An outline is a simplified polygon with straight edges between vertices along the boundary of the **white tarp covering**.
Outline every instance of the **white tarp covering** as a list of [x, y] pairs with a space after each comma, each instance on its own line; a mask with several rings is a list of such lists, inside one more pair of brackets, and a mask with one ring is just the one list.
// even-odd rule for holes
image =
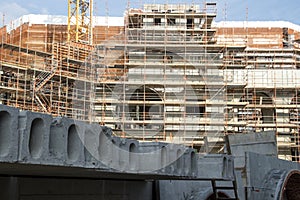
[[[213, 27], [220, 28], [233, 28], [237, 27], [244, 28], [242, 27], [257, 28], [263, 28], [261, 27], [268, 28], [282, 28], [287, 27], [300, 32], [300, 26], [290, 22], [282, 21], [223, 21], [219, 22], [213, 22]], [[37, 24], [48, 24], [67, 25], [67, 16], [57, 15], [46, 15], [32, 14], [28, 14], [30, 15], [25, 15], [13, 21], [8, 24], [8, 31], [14, 29], [24, 23]], [[102, 26], [100, 25], [107, 26], [124, 26], [124, 17], [113, 17], [99, 16], [95, 16], [93, 20], [94, 26]]]
[[222, 21], [220, 22], [215, 22], [211, 25], [214, 27], [219, 28], [261, 28], [289, 28], [294, 30], [300, 32], [300, 26], [286, 21]]
[[[7, 25], [7, 31], [9, 32], [14, 29], [25, 23], [34, 24], [48, 24], [63, 25], [67, 25], [68, 18], [67, 16], [57, 15], [46, 15], [28, 14], [30, 15], [25, 15], [15, 20], [14, 20]], [[122, 17], [111, 17], [99, 16], [95, 16], [93, 19], [93, 25], [96, 26], [124, 26], [124, 18]]]

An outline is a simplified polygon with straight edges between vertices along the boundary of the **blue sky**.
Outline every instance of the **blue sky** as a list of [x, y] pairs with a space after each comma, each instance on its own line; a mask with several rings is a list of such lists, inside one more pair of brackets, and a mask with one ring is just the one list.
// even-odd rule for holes
[[[225, 20], [230, 21], [236, 20], [240, 21], [249, 20], [247, 21], [260, 20], [266, 21], [277, 20], [289, 21], [294, 23], [300, 25], [300, 4], [299, 0], [289, 0], [287, 1], [279, 0], [208, 0], [209, 2], [213, 1], [218, 3], [218, 14], [217, 21]], [[67, 0], [0, 0], [0, 24], [3, 25], [3, 14], [5, 15], [4, 20], [7, 23], [12, 20], [26, 14], [50, 14], [67, 15]], [[95, 15], [105, 15], [108, 13], [109, 16], [123, 16], [123, 13], [127, 5], [127, 0], [94, 0], [95, 6]], [[131, 0], [129, 2], [163, 3], [196, 2], [202, 6], [203, 0]]]

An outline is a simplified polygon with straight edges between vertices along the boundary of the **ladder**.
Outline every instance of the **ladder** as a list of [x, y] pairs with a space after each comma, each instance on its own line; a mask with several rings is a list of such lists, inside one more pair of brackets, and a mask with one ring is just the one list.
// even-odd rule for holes
[[40, 99], [38, 95], [35, 95], [35, 100], [38, 104], [37, 105], [45, 112], [47, 112], [48, 111], [41, 99]]
[[35, 100], [37, 104], [43, 111], [47, 113], [51, 112], [51, 108], [49, 107], [50, 103], [48, 99], [45, 95], [46, 94], [44, 94], [40, 92], [41, 93], [35, 93]]
[[[216, 200], [239, 200], [238, 195], [237, 189], [237, 185], [236, 180], [211, 180], [213, 190], [214, 198]], [[227, 191], [231, 191], [232, 194], [234, 194], [234, 197], [227, 197], [224, 195], [220, 195], [223, 194], [219, 192], [224, 191], [226, 190]], [[224, 183], [227, 183], [225, 187]], [[221, 184], [222, 183], [224, 184]]]

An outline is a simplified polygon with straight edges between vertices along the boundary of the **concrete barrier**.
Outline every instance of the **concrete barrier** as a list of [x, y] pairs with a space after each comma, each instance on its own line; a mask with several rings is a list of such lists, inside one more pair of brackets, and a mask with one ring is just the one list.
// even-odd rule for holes
[[196, 175], [197, 169], [197, 159], [196, 154], [194, 149], [188, 148], [190, 149], [186, 149], [183, 156], [183, 163], [184, 161], [183, 167], [182, 176], [191, 176]]
[[110, 134], [106, 132], [102, 132], [100, 138], [100, 143], [101, 143], [99, 147], [100, 160], [102, 164], [111, 169], [116, 171], [120, 169], [120, 146], [123, 139], [118, 137], [113, 136]]
[[[158, 142], [147, 142], [145, 143], [140, 143], [139, 149], [139, 153], [143, 155], [139, 156], [140, 168], [140, 172], [151, 172], [157, 174], [173, 175], [180, 176], [188, 174], [192, 174], [191, 173], [190, 169], [184, 171], [185, 162], [191, 163], [191, 158], [189, 154], [191, 151], [191, 149], [183, 145], [166, 143]], [[197, 160], [196, 154], [193, 158]], [[194, 168], [195, 172], [197, 170]]]
[[[196, 196], [200, 199], [212, 198], [213, 191], [210, 184], [219, 181], [218, 189], [229, 197], [235, 196], [232, 185], [236, 182], [238, 186], [237, 191], [239, 199], [275, 199], [284, 198], [299, 199], [299, 193], [300, 167], [298, 163], [283, 161], [271, 156], [267, 156], [247, 151], [244, 156], [244, 167], [237, 170], [234, 165], [234, 159], [233, 155], [214, 154], [200, 155], [193, 149], [182, 145], [157, 142], [142, 142], [113, 136], [111, 129], [94, 124], [89, 124], [63, 117], [53, 118], [49, 115], [24, 111], [20, 112], [14, 108], [0, 105], [0, 172], [6, 176], [43, 176], [81, 178], [87, 178], [92, 179], [96, 178], [141, 180], [145, 183], [154, 180], [169, 180], [165, 181], [153, 182], [155, 188], [159, 188], [163, 198], [172, 196], [172, 199], [192, 199]], [[261, 139], [266, 137], [258, 137], [254, 142], [258, 140], [262, 143]], [[264, 148], [260, 143], [254, 145]], [[233, 152], [234, 148], [228, 149]]]
[[52, 118], [50, 115], [25, 111], [20, 112], [16, 109], [1, 105], [0, 110], [0, 162], [16, 162], [24, 164], [36, 164], [52, 166], [59, 166], [74, 167], [92, 169], [97, 169], [98, 171], [111, 173], [112, 172], [129, 174], [154, 175], [172, 176], [176, 177], [183, 176], [197, 176], [197, 157], [194, 150], [183, 145], [155, 142], [140, 142], [136, 140], [117, 137], [113, 136], [111, 129], [97, 124], [91, 124], [62, 117]]
[[18, 115], [19, 111], [18, 109], [2, 105], [0, 105], [0, 162], [16, 162], [18, 159], [18, 146], [19, 148], [18, 139]]
[[126, 139], [121, 139], [119, 145], [119, 169], [120, 171], [129, 172], [138, 172], [139, 170], [139, 160], [138, 162], [139, 156], [138, 157], [139, 152], [139, 148], [138, 150], [139, 144], [140, 143], [136, 140]]
[[232, 156], [220, 154], [208, 154], [198, 159], [197, 164], [198, 171], [196, 176], [198, 177], [202, 177], [206, 179], [215, 179], [222, 180], [220, 179], [227, 180], [234, 180], [234, 160]]
[[168, 154], [167, 155], [167, 162], [168, 164], [162, 170], [163, 173], [172, 174], [176, 174], [179, 176], [186, 176], [186, 175], [190, 176], [196, 172], [197, 172], [197, 168], [196, 165], [198, 158], [194, 149], [188, 147], [184, 145], [176, 144], [167, 144], [166, 149]]
[[49, 145], [49, 154], [52, 161], [48, 164], [59, 165], [76, 166], [80, 167], [84, 166], [85, 161], [84, 156], [84, 149], [82, 140], [83, 136], [83, 131], [78, 127], [83, 123], [78, 121], [77, 121], [63, 117], [59, 117], [53, 119], [51, 126]]
[[158, 172], [161, 168], [161, 154], [160, 156], [161, 150], [160, 152], [161, 147], [160, 143], [156, 142], [140, 142], [139, 149], [140, 155], [141, 155], [139, 160], [140, 172], [150, 173], [148, 172], [158, 173]]
[[83, 140], [84, 142], [84, 149], [85, 167], [88, 168], [100, 168], [101, 165], [99, 153], [100, 137], [101, 131], [102, 133], [102, 129], [99, 125], [93, 124], [81, 124], [80, 128], [84, 129], [83, 130], [84, 136]]
[[101, 163], [104, 167], [111, 168], [116, 167], [118, 166], [118, 162], [115, 161], [118, 160], [119, 156], [118, 157], [118, 152], [114, 151], [112, 145], [119, 145], [119, 138], [117, 138], [113, 139], [112, 135], [109, 133], [103, 128], [102, 131], [99, 136], [99, 144], [98, 151], [99, 159]]
[[184, 165], [182, 157], [184, 150], [185, 149], [179, 148], [176, 150], [176, 159], [174, 165], [175, 163], [174, 169], [175, 167], [176, 173], [181, 174], [183, 170], [183, 163]]
[[23, 111], [19, 113], [19, 153], [18, 159], [20, 163], [41, 164], [48, 160], [49, 160], [49, 143], [50, 129], [52, 118], [50, 115], [35, 113], [28, 111]]

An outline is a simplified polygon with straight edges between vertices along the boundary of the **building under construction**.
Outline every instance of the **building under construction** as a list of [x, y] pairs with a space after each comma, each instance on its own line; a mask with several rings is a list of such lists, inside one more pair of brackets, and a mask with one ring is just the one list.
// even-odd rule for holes
[[223, 152], [223, 136], [228, 134], [276, 131], [279, 155], [283, 159], [300, 161], [299, 112], [298, 102], [300, 83], [300, 74], [298, 70], [300, 63], [300, 26], [285, 22], [214, 22], [217, 12], [215, 3], [192, 4], [162, 4], [129, 5], [124, 18], [106, 17], [95, 17], [92, 29], [92, 44], [69, 41], [67, 19], [61, 16], [25, 16], [0, 29], [1, 45], [0, 49], [1, 77], [1, 103], [27, 110], [49, 113], [55, 116], [66, 116], [81, 120], [98, 123], [111, 127], [116, 135], [143, 140], [166, 141], [190, 145], [204, 152], [210, 151]]

